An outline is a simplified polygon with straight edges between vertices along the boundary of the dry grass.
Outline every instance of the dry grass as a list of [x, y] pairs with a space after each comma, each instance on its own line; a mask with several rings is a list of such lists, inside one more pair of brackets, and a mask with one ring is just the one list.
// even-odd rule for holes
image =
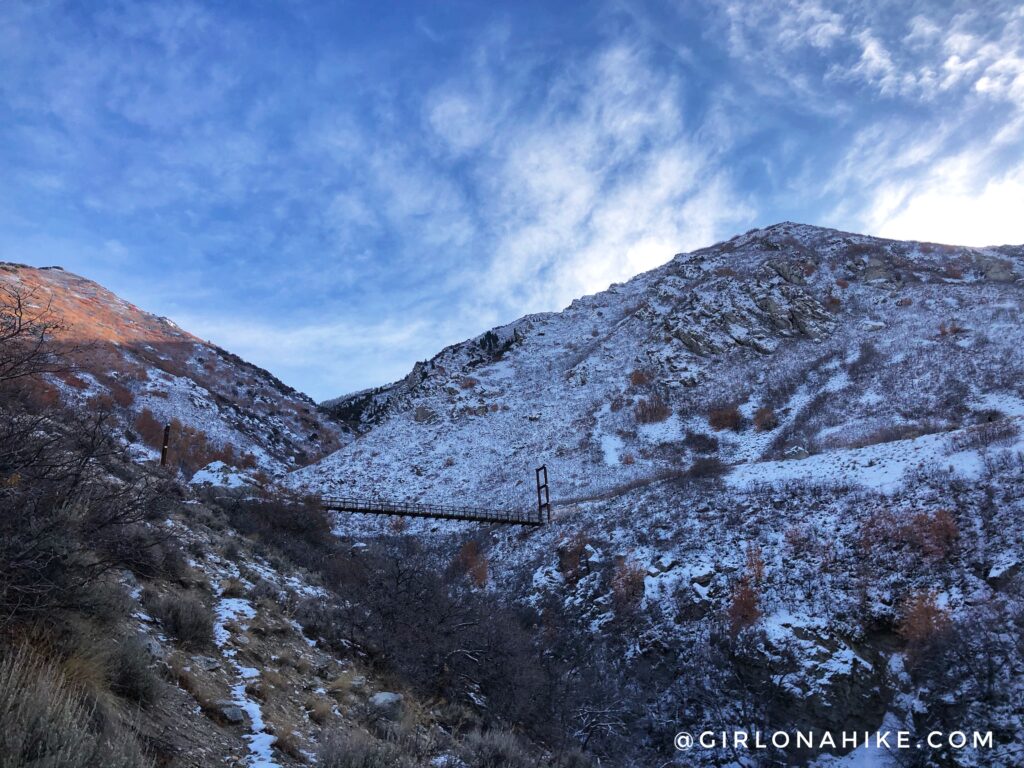
[[333, 719], [334, 706], [331, 700], [322, 697], [310, 696], [304, 703], [304, 708], [313, 722], [321, 726], [324, 726]]
[[215, 714], [217, 710], [216, 703], [223, 698], [215, 685], [208, 679], [200, 673], [194, 670], [186, 657], [176, 654], [168, 660], [168, 666], [172, 676], [179, 686], [193, 697], [204, 712]]
[[232, 578], [221, 582], [221, 592], [223, 597], [230, 598], [244, 598], [247, 594], [247, 589], [244, 583], [238, 579]]

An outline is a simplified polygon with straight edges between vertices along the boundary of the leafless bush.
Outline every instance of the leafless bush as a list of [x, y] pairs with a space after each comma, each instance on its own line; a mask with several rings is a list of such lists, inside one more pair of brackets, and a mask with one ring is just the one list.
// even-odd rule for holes
[[708, 454], [716, 452], [719, 446], [718, 440], [713, 436], [688, 430], [683, 441], [684, 446], [695, 453], [701, 453]]
[[717, 431], [721, 431], [727, 429], [738, 432], [742, 424], [742, 418], [737, 405], [723, 405], [711, 409], [708, 418], [710, 426]]
[[184, 646], [192, 648], [200, 648], [210, 645], [213, 640], [213, 614], [197, 596], [184, 592], [175, 592], [164, 595], [157, 595], [150, 593], [144, 593], [143, 600], [148, 610], [158, 619], [165, 630]]
[[643, 424], [659, 423], [665, 421], [671, 414], [671, 409], [660, 396], [655, 394], [645, 399], [641, 399], [634, 408], [634, 415], [638, 423]]
[[632, 372], [629, 379], [632, 387], [641, 387], [649, 385], [651, 381], [650, 375], [646, 372], [638, 369]]
[[1011, 442], [1019, 435], [1020, 429], [1016, 422], [1008, 420], [999, 420], [980, 424], [966, 428], [959, 433], [951, 436], [950, 441], [950, 447], [955, 451], [982, 449], [992, 446]]
[[317, 756], [317, 768], [413, 768], [414, 764], [409, 757], [401, 754], [400, 750], [396, 745], [381, 741], [363, 732], [349, 729], [333, 732], [323, 739]]
[[636, 611], [644, 594], [645, 570], [636, 563], [624, 561], [616, 566], [611, 582], [612, 602], [617, 618], [627, 618]]
[[707, 479], [721, 476], [727, 472], [729, 468], [722, 460], [717, 457], [697, 457], [692, 463], [690, 467], [687, 471], [687, 476], [697, 479]]
[[759, 599], [758, 593], [748, 578], [742, 577], [734, 583], [727, 609], [727, 617], [730, 634], [735, 638], [745, 629], [751, 626], [759, 620], [762, 614], [758, 605]]
[[531, 768], [537, 764], [512, 733], [501, 731], [488, 731], [484, 733], [476, 731], [466, 736], [459, 749], [460, 756], [465, 763], [476, 768]]
[[906, 641], [909, 660], [911, 664], [915, 663], [921, 652], [939, 636], [948, 632], [951, 626], [949, 615], [937, 604], [935, 596], [929, 592], [912, 596], [906, 603], [898, 630], [901, 637]]
[[768, 407], [762, 407], [757, 410], [754, 417], [754, 423], [755, 429], [759, 432], [770, 431], [776, 428], [779, 423], [774, 411]]

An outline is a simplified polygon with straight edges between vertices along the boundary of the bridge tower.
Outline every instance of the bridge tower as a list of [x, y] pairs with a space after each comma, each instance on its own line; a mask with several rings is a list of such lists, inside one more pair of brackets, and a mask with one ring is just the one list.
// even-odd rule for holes
[[549, 524], [551, 520], [551, 509], [547, 470], [546, 465], [543, 465], [536, 469], [537, 498], [538, 508], [538, 522], [543, 523], [546, 519]]

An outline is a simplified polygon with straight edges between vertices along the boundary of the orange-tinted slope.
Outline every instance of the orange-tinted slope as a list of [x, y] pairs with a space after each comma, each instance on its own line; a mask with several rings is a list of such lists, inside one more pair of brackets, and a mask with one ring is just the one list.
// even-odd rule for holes
[[207, 458], [239, 458], [248, 455], [271, 468], [282, 469], [307, 463], [336, 448], [341, 434], [337, 426], [319, 412], [313, 402], [263, 370], [180, 329], [170, 321], [139, 309], [92, 281], [58, 268], [37, 268], [14, 264], [0, 264], [0, 285], [18, 290], [32, 308], [48, 307], [66, 326], [59, 336], [61, 343], [78, 348], [73, 354], [78, 368], [74, 373], [50, 377], [38, 387], [51, 390], [46, 396], [74, 407], [111, 410], [123, 421], [128, 439], [152, 450], [157, 439], [154, 425], [175, 422], [179, 427], [181, 453], [193, 448], [198, 454], [187, 463], [193, 467]]

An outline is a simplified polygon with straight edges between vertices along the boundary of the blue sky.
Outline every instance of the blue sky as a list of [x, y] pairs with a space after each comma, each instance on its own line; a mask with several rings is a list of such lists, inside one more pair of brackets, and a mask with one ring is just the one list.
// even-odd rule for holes
[[67, 267], [257, 363], [319, 399], [396, 379], [442, 347], [529, 312], [560, 309], [574, 298], [741, 231], [787, 219], [888, 236], [974, 244], [1024, 242], [1024, 10], [1020, 3], [828, 3], [779, 1], [514, 3], [175, 2], [63, 2], [7, 0], [0, 5], [0, 259]]

